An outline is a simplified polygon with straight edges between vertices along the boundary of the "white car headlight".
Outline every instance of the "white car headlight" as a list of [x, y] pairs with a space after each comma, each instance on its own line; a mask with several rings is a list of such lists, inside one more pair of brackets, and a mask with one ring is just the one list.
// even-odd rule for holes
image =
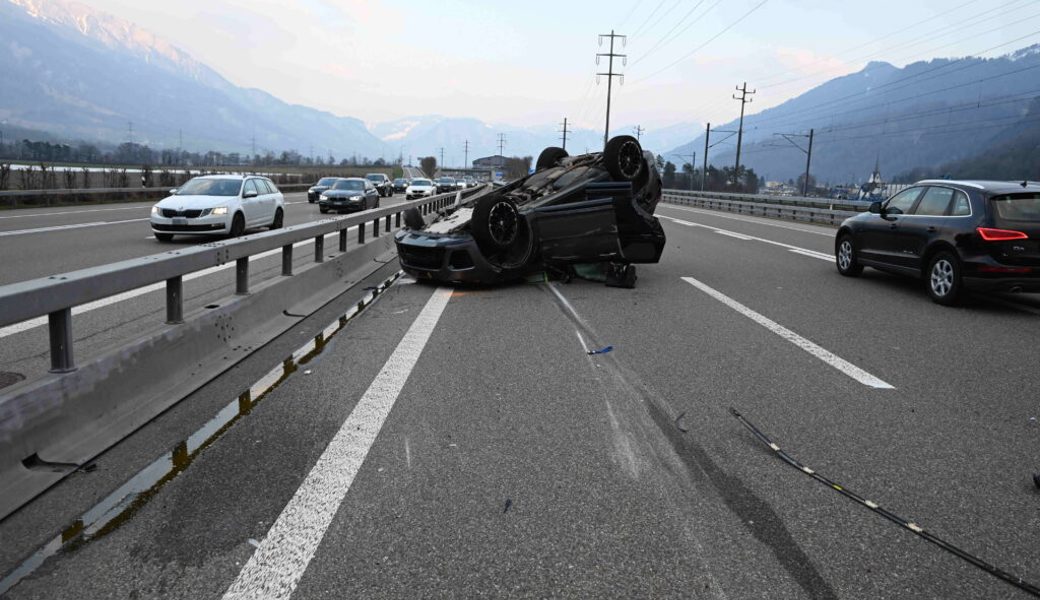
[[154, 205], [151, 209], [151, 215], [154, 216], [158, 216], [160, 213], [160, 209], [158, 205]]
[[328, 199], [328, 196], [324, 194], [321, 194], [319, 199], [325, 201], [329, 200]]
[[210, 214], [214, 216], [221, 216], [226, 215], [228, 211], [228, 207], [224, 206], [216, 207], [211, 210]]
[[357, 195], [349, 197], [351, 198], [349, 199], [353, 201], [360, 200], [361, 198], [361, 196]]

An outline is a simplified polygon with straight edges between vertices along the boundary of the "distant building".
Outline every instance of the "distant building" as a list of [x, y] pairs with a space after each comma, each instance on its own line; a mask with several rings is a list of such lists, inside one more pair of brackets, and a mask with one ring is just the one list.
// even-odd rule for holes
[[499, 155], [494, 155], [494, 156], [479, 158], [474, 160], [472, 164], [475, 169], [492, 169], [503, 168], [506, 163], [506, 157]]

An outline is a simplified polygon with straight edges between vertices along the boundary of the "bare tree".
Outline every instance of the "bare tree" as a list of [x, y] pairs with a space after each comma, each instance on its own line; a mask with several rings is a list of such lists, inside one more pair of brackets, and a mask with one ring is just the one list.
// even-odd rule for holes
[[432, 156], [420, 158], [420, 167], [427, 177], [432, 177], [436, 174], [437, 166], [437, 162], [436, 158]]

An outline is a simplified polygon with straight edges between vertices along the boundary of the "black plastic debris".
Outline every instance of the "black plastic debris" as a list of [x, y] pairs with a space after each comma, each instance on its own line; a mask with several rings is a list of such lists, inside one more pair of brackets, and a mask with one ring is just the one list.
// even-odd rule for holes
[[503, 509], [503, 514], [509, 511], [513, 503], [511, 499], [507, 498], [505, 501], [504, 510]]

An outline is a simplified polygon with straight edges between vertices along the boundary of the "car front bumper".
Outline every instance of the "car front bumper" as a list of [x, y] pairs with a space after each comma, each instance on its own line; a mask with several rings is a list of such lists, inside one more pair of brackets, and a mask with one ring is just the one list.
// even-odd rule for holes
[[402, 229], [395, 234], [395, 241], [401, 266], [404, 271], [418, 280], [429, 281], [487, 284], [498, 283], [509, 279], [502, 270], [492, 265], [484, 259], [475, 241], [469, 234], [436, 235], [420, 231]]
[[229, 230], [229, 220], [224, 216], [210, 216], [195, 218], [169, 218], [153, 215], [150, 219], [151, 230], [156, 233], [173, 234], [208, 235], [226, 235]]
[[326, 208], [330, 210], [343, 211], [360, 211], [364, 208], [361, 200], [335, 199], [329, 199], [327, 200], [319, 200], [318, 203], [319, 207]]

